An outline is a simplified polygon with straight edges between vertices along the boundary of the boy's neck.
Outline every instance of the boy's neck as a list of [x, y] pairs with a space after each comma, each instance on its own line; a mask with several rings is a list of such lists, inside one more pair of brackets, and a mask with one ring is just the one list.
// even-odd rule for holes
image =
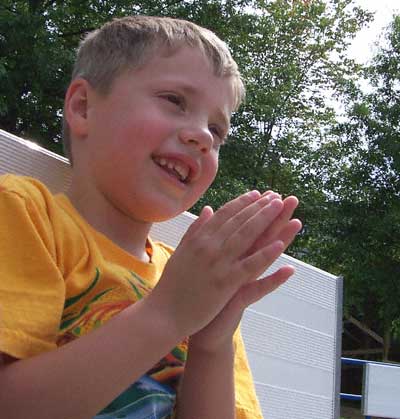
[[66, 194], [74, 207], [89, 224], [98, 231], [103, 234], [120, 247], [140, 260], [145, 262], [149, 262], [150, 258], [146, 250], [146, 246], [150, 229], [152, 225], [151, 223], [133, 219], [129, 217], [110, 204], [106, 199], [90, 192], [90, 189], [84, 190], [80, 187], [76, 187], [73, 180], [71, 186]]

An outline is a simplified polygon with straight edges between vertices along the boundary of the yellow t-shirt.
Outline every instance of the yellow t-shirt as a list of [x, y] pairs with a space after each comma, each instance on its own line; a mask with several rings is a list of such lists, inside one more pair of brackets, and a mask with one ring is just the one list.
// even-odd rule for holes
[[[1, 309], [0, 330], [0, 351], [20, 359], [26, 358], [54, 349], [75, 339], [102, 325], [106, 321], [149, 293], [156, 284], [173, 250], [164, 244], [149, 241], [150, 263], [142, 262], [126, 252], [93, 228], [79, 214], [64, 194], [53, 196], [45, 186], [35, 179], [10, 175], [0, 176], [0, 305]], [[101, 412], [96, 418], [114, 418], [133, 413], [137, 419], [151, 417], [155, 419], [167, 418], [173, 409], [176, 391], [183, 371], [187, 350], [187, 341], [183, 341], [147, 373]], [[235, 340], [236, 347], [235, 362], [235, 377], [237, 408], [237, 419], [262, 419], [240, 333], [236, 332]], [[149, 417], [149, 409], [156, 413]]]

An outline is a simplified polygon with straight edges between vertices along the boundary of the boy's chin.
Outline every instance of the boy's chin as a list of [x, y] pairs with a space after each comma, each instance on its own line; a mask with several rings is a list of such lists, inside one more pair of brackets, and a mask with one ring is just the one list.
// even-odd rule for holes
[[174, 218], [186, 211], [184, 208], [183, 210], [172, 212], [163, 212], [153, 213], [146, 216], [143, 220], [144, 222], [153, 223], [165, 222]]
[[142, 214], [134, 214], [133, 218], [139, 219], [143, 222], [148, 223], [153, 223], [164, 222], [176, 217], [191, 207], [185, 208], [163, 208], [157, 207], [159, 208], [153, 208], [149, 211], [142, 212]]
[[193, 206], [198, 200], [193, 196], [189, 199], [176, 198], [167, 194], [161, 195], [153, 194], [155, 195], [138, 198], [129, 206], [125, 206], [125, 214], [129, 215], [134, 220], [145, 223], [153, 223], [164, 222], [174, 218], [193, 207]]

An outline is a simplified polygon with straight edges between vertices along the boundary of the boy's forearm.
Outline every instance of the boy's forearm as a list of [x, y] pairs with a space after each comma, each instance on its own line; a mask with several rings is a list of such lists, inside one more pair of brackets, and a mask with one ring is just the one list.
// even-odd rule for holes
[[208, 353], [201, 350], [199, 351], [189, 347], [188, 355], [182, 384], [178, 396], [178, 410], [177, 419], [208, 419], [212, 418], [225, 419], [232, 419], [236, 418], [235, 409], [234, 366], [234, 351], [232, 343], [217, 353]]
[[99, 329], [60, 348], [26, 360], [20, 360], [8, 365], [0, 365], [0, 413], [10, 419], [28, 418], [37, 419], [87, 419], [93, 417], [130, 385], [139, 378], [178, 343], [181, 337], [175, 336], [175, 332], [161, 315], [145, 304], [145, 300], [141, 300], [111, 320]]

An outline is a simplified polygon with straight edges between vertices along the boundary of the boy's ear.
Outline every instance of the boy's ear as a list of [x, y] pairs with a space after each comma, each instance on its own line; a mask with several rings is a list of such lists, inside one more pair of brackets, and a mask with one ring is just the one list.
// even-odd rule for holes
[[79, 78], [72, 81], [66, 93], [65, 99], [64, 110], [65, 117], [72, 135], [76, 138], [84, 138], [87, 136], [88, 128], [88, 115], [89, 97], [90, 95], [89, 90], [91, 89], [89, 84], [86, 80]]

